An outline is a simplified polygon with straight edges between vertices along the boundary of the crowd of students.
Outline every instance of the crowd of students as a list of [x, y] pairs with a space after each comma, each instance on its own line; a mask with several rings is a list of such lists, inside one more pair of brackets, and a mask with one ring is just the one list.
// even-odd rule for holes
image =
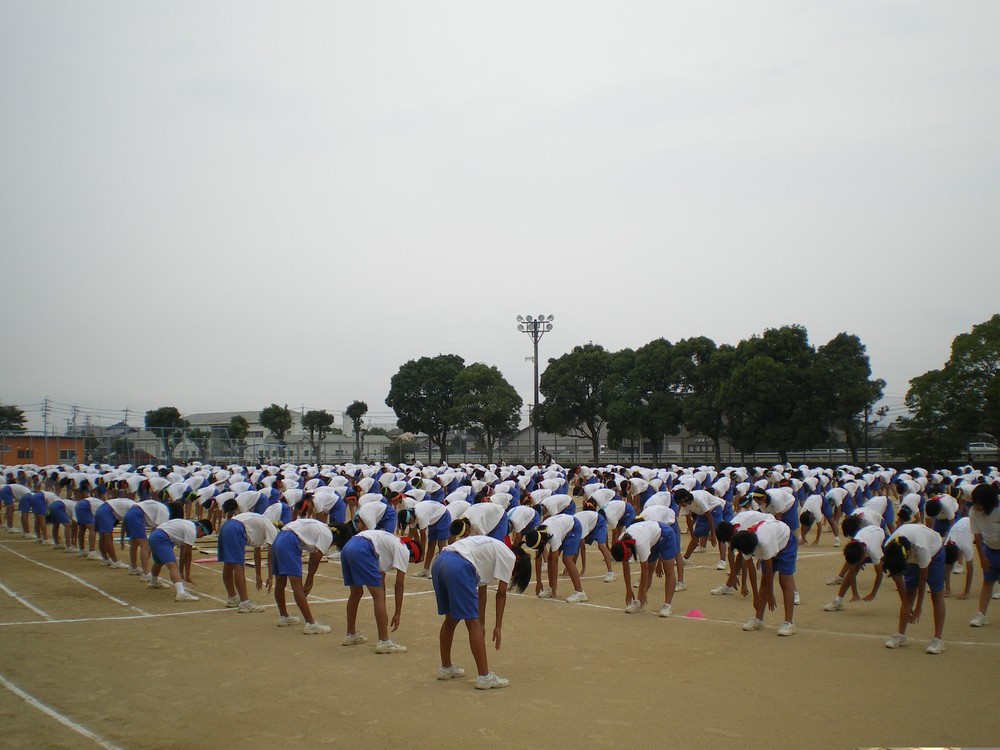
[[[5, 531], [130, 573], [153, 589], [167, 585], [159, 578], [165, 567], [179, 603], [199, 600], [185, 585], [191, 583], [192, 551], [198, 539], [215, 533], [227, 606], [245, 614], [266, 610], [251, 599], [246, 574], [249, 550], [255, 589], [273, 594], [280, 628], [302, 624], [304, 634], [326, 634], [333, 629], [315, 619], [307, 600], [322, 559], [339, 559], [348, 594], [344, 646], [364, 644], [368, 639], [357, 628], [358, 610], [366, 589], [372, 599], [380, 654], [404, 653], [407, 647], [391, 639], [401, 620], [406, 575], [412, 563], [418, 564], [414, 577], [431, 578], [442, 623], [439, 635], [442, 681], [465, 675], [452, 661], [453, 638], [459, 622], [465, 620], [480, 689], [504, 687], [510, 683], [489, 670], [486, 644], [487, 586], [496, 585], [492, 641], [499, 650], [507, 591], [523, 592], [534, 578], [537, 597], [556, 598], [561, 576], [574, 588], [565, 598], [572, 605], [589, 600], [583, 585], [587, 547], [596, 548], [608, 584], [619, 580], [614, 567], [620, 564], [626, 614], [644, 611], [655, 577], [663, 578], [663, 602], [656, 614], [671, 617], [674, 593], [686, 590], [684, 567], [693, 554], [714, 547], [727, 580], [710, 593], [720, 596], [741, 594], [752, 600], [753, 614], [741, 627], [746, 631], [763, 631], [766, 612], [780, 608], [779, 637], [795, 634], [796, 562], [799, 545], [817, 545], [826, 527], [843, 554], [843, 566], [827, 583], [838, 587], [825, 612], [844, 612], [848, 590], [851, 603], [875, 599], [886, 574], [893, 580], [901, 603], [895, 633], [884, 643], [888, 649], [907, 644], [907, 627], [921, 618], [926, 591], [930, 593], [934, 635], [925, 651], [940, 654], [952, 566], [964, 565], [965, 583], [958, 599], [970, 597], [975, 563], [982, 569], [982, 583], [972, 627], [988, 625], [987, 611], [1000, 570], [1000, 471], [966, 466], [956, 471], [870, 467], [678, 467], [449, 465], [346, 465], [216, 466], [196, 463], [182, 466], [0, 466]], [[870, 593], [861, 598], [857, 578], [869, 563], [876, 573]], [[119, 560], [114, 537], [118, 526], [120, 550], [128, 540], [128, 562]], [[299, 615], [290, 614], [285, 596], [289, 588]], [[391, 616], [386, 595], [388, 575], [394, 594]], [[632, 561], [639, 565], [638, 584], [633, 583]]]

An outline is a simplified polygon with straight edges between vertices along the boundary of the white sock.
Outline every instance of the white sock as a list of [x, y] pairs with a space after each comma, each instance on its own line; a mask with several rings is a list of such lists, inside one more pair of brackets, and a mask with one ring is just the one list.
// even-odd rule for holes
[[183, 581], [179, 581], [174, 584], [177, 595], [182, 595], [186, 593]]

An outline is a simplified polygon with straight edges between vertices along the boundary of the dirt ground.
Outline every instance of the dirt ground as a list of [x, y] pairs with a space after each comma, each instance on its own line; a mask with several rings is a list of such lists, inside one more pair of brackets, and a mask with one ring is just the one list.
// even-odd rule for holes
[[[522, 595], [509, 597], [501, 652], [490, 650], [491, 668], [512, 681], [505, 690], [476, 691], [473, 676], [437, 682], [439, 624], [430, 581], [408, 577], [402, 623], [394, 638], [410, 648], [405, 655], [374, 655], [374, 622], [369, 599], [362, 602], [359, 626], [373, 641], [362, 646], [342, 647], [346, 597], [337, 562], [323, 563], [310, 601], [319, 620], [334, 627], [330, 635], [305, 637], [300, 628], [277, 628], [274, 601], [263, 591], [254, 597], [269, 606], [264, 614], [239, 614], [223, 607], [225, 596], [218, 563], [197, 563], [193, 571], [200, 602], [174, 603], [172, 589], [150, 590], [135, 577], [12, 535], [1, 535], [0, 556], [0, 748], [256, 748], [343, 747], [450, 748], [528, 746], [554, 748], [614, 746], [700, 748], [846, 748], [880, 746], [987, 746], [1000, 744], [996, 681], [1000, 664], [1000, 602], [993, 602], [995, 626], [969, 628], [976, 600], [947, 599], [946, 652], [936, 656], [923, 653], [932, 632], [930, 610], [910, 630], [911, 644], [895, 652], [882, 646], [894, 629], [899, 600], [890, 581], [872, 604], [848, 604], [846, 612], [827, 613], [821, 610], [835, 592], [823, 582], [838, 571], [842, 558], [827, 534], [819, 547], [800, 547], [797, 583], [803, 602], [796, 609], [797, 635], [776, 638], [780, 612], [768, 613], [764, 632], [744, 633], [739, 626], [752, 614], [750, 602], [737, 596], [710, 596], [709, 590], [723, 581], [714, 550], [696, 556], [686, 575], [688, 590], [675, 595], [672, 619], [656, 617], [663, 591], [654, 581], [649, 612], [625, 615], [623, 582], [604, 583], [600, 557], [592, 552], [584, 582], [591, 601], [574, 605]], [[473, 662], [460, 629], [454, 661], [474, 676]], [[206, 538], [195, 558], [214, 556], [214, 543]], [[871, 585], [871, 569], [862, 573], [862, 593]], [[560, 596], [572, 593], [567, 579], [560, 580]], [[684, 617], [693, 608], [705, 617]]]

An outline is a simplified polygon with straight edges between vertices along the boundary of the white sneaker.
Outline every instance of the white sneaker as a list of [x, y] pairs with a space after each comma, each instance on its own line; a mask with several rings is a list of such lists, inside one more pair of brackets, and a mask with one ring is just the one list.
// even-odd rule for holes
[[165, 586], [158, 578], [154, 578], [150, 577], [147, 587], [151, 589], [155, 589], [164, 588]]
[[119, 560], [111, 564], [110, 568], [111, 567], [114, 569], [129, 569], [129, 565], [124, 562]]
[[391, 640], [384, 641], [379, 641], [376, 646], [375, 651], [376, 654], [391, 654], [404, 653], [407, 651], [407, 647], [401, 644], [396, 643]]
[[625, 608], [625, 612], [629, 614], [633, 614], [639, 612], [641, 608], [641, 604], [638, 599], [634, 599], [628, 603]]
[[538, 598], [553, 598], [554, 594], [551, 588], [546, 587], [538, 594]]
[[797, 591], [793, 591], [793, 602], [796, 606], [800, 604], [800, 599], [799, 594]]
[[840, 547], [841, 545], [841, 538], [839, 537], [834, 537], [834, 541], [833, 546], [836, 547]]
[[87, 559], [92, 560], [103, 560], [103, 559], [100, 553], [96, 551], [91, 551], [87, 553]]
[[725, 584], [723, 585], [712, 589], [710, 593], [713, 595], [734, 595], [737, 593], [737, 589], [734, 587]]
[[440, 667], [438, 671], [437, 680], [448, 680], [464, 676], [465, 670], [453, 664], [447, 667]]
[[510, 685], [510, 681], [491, 672], [486, 675], [481, 675], [477, 676], [475, 688], [483, 690], [498, 688], [504, 688]]
[[674, 592], [680, 592], [688, 590], [686, 584], [684, 581], [679, 581], [675, 583]]
[[658, 616], [664, 618], [669, 618], [672, 613], [671, 608], [671, 604], [665, 603], [658, 612]]
[[945, 650], [944, 645], [941, 639], [937, 638], [933, 638], [925, 649], [926, 653], [931, 654], [940, 654]]
[[826, 580], [826, 585], [838, 585], [844, 581], [843, 577], [838, 575]]
[[342, 645], [349, 646], [367, 643], [368, 638], [360, 633], [346, 633], [343, 638]]
[[834, 597], [834, 599], [828, 604], [824, 606], [824, 611], [830, 612], [843, 611], [844, 609], [843, 599], [840, 597]]
[[796, 628], [794, 624], [795, 623], [784, 621], [777, 631], [777, 636], [791, 636], [796, 632]]
[[888, 639], [885, 643], [885, 647], [891, 649], [896, 649], [907, 644], [908, 642], [908, 637], [904, 634], [897, 633]]
[[142, 574], [142, 572], [141, 568], [137, 568], [129, 567], [129, 575], [138, 576]]
[[992, 599], [996, 600], [1000, 599], [1000, 591], [998, 591], [992, 594]]
[[78, 549], [74, 547], [70, 546], [66, 546], [63, 551], [68, 554], [73, 554], [78, 553]]
[[977, 612], [970, 621], [970, 627], [980, 627], [984, 626], [988, 624], [988, 620], [986, 614], [981, 612]]
[[79, 556], [83, 558], [87, 558], [94, 559], [89, 557], [91, 553], [86, 550], [87, 549], [77, 550], [78, 557]]
[[239, 596], [231, 596], [226, 598], [225, 607], [228, 608], [238, 608], [240, 604]]
[[726, 570], [728, 566], [727, 561], [721, 559], [716, 563], [715, 568], [717, 570]]
[[52, 540], [48, 539], [44, 539], [39, 542], [45, 546], [54, 546], [55, 544], [56, 543]]
[[278, 627], [286, 627], [296, 625], [300, 623], [301, 621], [299, 617], [293, 615], [287, 616], [279, 616], [277, 623]]
[[248, 600], [248, 601], [239, 603], [237, 609], [237, 613], [256, 613], [265, 611], [265, 607]]
[[312, 623], [307, 623], [304, 628], [303, 633], [307, 635], [318, 634], [326, 634], [332, 631], [332, 627], [316, 622]]
[[53, 545], [53, 550], [61, 550], [65, 549], [65, 545], [57, 543]]
[[23, 538], [25, 539], [32, 540], [37, 540], [38, 538], [35, 534], [27, 533], [28, 534], [23, 534]]
[[421, 568], [414, 574], [414, 578], [420, 578], [424, 579], [431, 578], [431, 574], [429, 570], [425, 568]]
[[145, 573], [139, 576], [139, 580], [142, 582], [149, 582], [151, 579], [151, 573]]
[[175, 602], [189, 602], [198, 601], [199, 597], [186, 591], [175, 594]]
[[608, 571], [604, 577], [602, 582], [608, 583], [616, 581], [616, 575], [614, 571]]
[[588, 597], [586, 593], [582, 591], [577, 591], [567, 597], [566, 602], [571, 603], [580, 603], [588, 601]]
[[741, 628], [745, 631], [753, 631], [762, 630], [764, 626], [762, 621], [755, 616], [749, 619]]
[[108, 567], [112, 566], [112, 561], [108, 558], [100, 558], [101, 564], [103, 566], [108, 566]]
[[19, 531], [21, 530], [14, 527], [6, 527], [6, 533], [13, 534], [19, 534], [23, 532]]
[[960, 574], [965, 572], [965, 567], [959, 563], [954, 565], [953, 570], [953, 574]]

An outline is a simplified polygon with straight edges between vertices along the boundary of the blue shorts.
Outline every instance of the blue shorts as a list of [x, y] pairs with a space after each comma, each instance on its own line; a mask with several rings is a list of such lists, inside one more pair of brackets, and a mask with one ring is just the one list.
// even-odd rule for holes
[[584, 540], [586, 544], [591, 544], [596, 541], [598, 544], [603, 543], [607, 544], [607, 522], [605, 517], [601, 515], [597, 515], [597, 522], [593, 530], [587, 536]]
[[984, 570], [983, 574], [985, 583], [995, 583], [1000, 577], [1000, 550], [996, 550], [989, 547], [984, 544], [983, 548], [986, 558], [989, 563], [989, 567]]
[[[936, 593], [943, 591], [945, 578], [944, 545], [932, 558], [927, 569], [927, 584], [930, 591]], [[907, 590], [915, 590], [918, 584], [920, 567], [914, 563], [907, 563], [904, 572], [904, 585]]]
[[474, 566], [459, 553], [448, 550], [442, 552], [434, 558], [432, 566], [432, 580], [439, 615], [447, 615], [456, 620], [480, 619], [478, 593], [479, 579]]
[[231, 519], [223, 523], [219, 531], [217, 545], [217, 560], [222, 563], [230, 563], [242, 565], [245, 563], [245, 555], [247, 540], [246, 528], [238, 521]]
[[378, 556], [371, 541], [364, 537], [354, 536], [342, 547], [340, 559], [345, 586], [362, 586], [379, 587], [383, 585]]
[[65, 504], [61, 501], [54, 501], [48, 508], [49, 522], [55, 525], [60, 525], [69, 524], [70, 520], [66, 511]]
[[162, 565], [177, 561], [174, 551], [174, 545], [173, 541], [166, 532], [158, 529], [151, 533], [148, 540], [152, 558], [154, 563]]
[[2, 504], [4, 507], [13, 505], [14, 501], [14, 497], [12, 491], [8, 491], [4, 492], [0, 492], [0, 500], [2, 500]]
[[132, 539], [147, 539], [145, 524], [145, 515], [141, 507], [137, 506], [133, 506], [126, 511], [123, 521], [123, 525], [127, 535]]
[[93, 525], [95, 521], [93, 510], [89, 502], [82, 500], [77, 502], [74, 508], [74, 516], [78, 525], [84, 526]]
[[582, 528], [579, 520], [574, 518], [573, 528], [563, 538], [560, 551], [563, 556], [572, 556], [578, 554], [582, 538]]
[[31, 501], [31, 510], [34, 515], [39, 515], [43, 516], [47, 514], [48, 506], [44, 496], [42, 493], [33, 493]]
[[842, 515], [846, 517], [847, 516], [852, 514], [856, 508], [855, 504], [852, 497], [849, 495], [844, 497], [841, 505]]
[[282, 530], [278, 532], [271, 546], [271, 551], [275, 575], [302, 578], [301, 542], [297, 536], [291, 531]]
[[[789, 540], [785, 547], [776, 554], [772, 559], [772, 567], [774, 572], [783, 575], [791, 575], [795, 574], [798, 542], [797, 534], [791, 533], [789, 536]], [[763, 571], [763, 563], [758, 567]]]
[[447, 540], [450, 535], [450, 526], [452, 519], [449, 511], [446, 509], [439, 520], [433, 524], [427, 527], [427, 542]]
[[954, 523], [954, 519], [945, 519], [935, 518], [933, 524], [933, 528], [944, 540]]
[[658, 523], [661, 533], [659, 541], [651, 548], [649, 559], [650, 563], [659, 560], [672, 560], [680, 553], [679, 541], [679, 537], [676, 535], [672, 526], [662, 523]]
[[95, 530], [99, 533], [112, 533], [117, 522], [116, 516], [111, 506], [105, 503], [100, 506], [94, 514], [95, 522]]
[[23, 514], [31, 513], [32, 509], [32, 497], [33, 493], [24, 493], [18, 501], [18, 511]]
[[[346, 503], [342, 500], [338, 500], [330, 510], [328, 516], [330, 522], [344, 523], [346, 519]], [[282, 514], [283, 518], [287, 507], [290, 516], [291, 508], [284, 502], [285, 508], [282, 509]]]
[[794, 503], [783, 515], [778, 519], [786, 523], [793, 532], [800, 528], [799, 514], [800, 510], [798, 503]]
[[395, 533], [397, 523], [398, 515], [395, 509], [390, 505], [386, 504], [386, 508], [382, 518], [376, 526], [376, 529], [385, 531], [389, 533]]
[[[707, 513], [696, 517], [693, 529], [693, 536], [698, 537], [707, 537], [710, 531], [710, 526], [708, 520]], [[717, 526], [723, 519], [723, 506], [714, 507], [710, 512]]]
[[636, 514], [635, 508], [630, 503], [626, 503], [625, 509], [618, 525], [619, 528], [625, 528], [635, 522]]
[[503, 541], [507, 535], [509, 527], [509, 520], [505, 513], [499, 522], [493, 529], [489, 531], [487, 535], [499, 541]]

